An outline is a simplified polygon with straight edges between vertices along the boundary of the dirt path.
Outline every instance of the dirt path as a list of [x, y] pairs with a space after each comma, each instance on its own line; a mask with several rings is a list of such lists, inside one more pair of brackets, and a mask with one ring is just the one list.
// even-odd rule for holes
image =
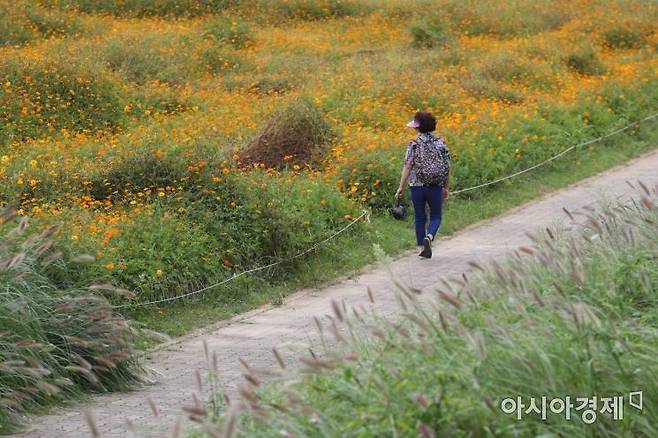
[[[211, 351], [218, 352], [221, 381], [229, 392], [242, 377], [238, 358], [242, 358], [252, 365], [265, 367], [276, 366], [270, 349], [276, 345], [287, 357], [296, 356], [307, 348], [315, 337], [313, 317], [330, 313], [331, 299], [344, 300], [349, 306], [368, 302], [366, 290], [369, 286], [376, 295], [376, 306], [382, 314], [396, 312], [397, 306], [392, 292], [391, 274], [398, 280], [416, 288], [430, 288], [441, 279], [470, 271], [467, 261], [500, 258], [512, 249], [530, 243], [526, 233], [559, 222], [564, 218], [563, 207], [573, 211], [595, 204], [600, 198], [627, 197], [636, 193], [625, 182], [640, 180], [651, 185], [658, 184], [658, 150], [643, 157], [513, 210], [502, 216], [477, 224], [435, 244], [435, 257], [429, 261], [419, 259], [413, 251], [396, 260], [388, 267], [370, 267], [357, 278], [344, 280], [320, 290], [315, 289], [303, 290], [289, 297], [282, 307], [257, 310], [180, 339], [155, 352], [145, 362], [158, 373], [157, 383], [134, 392], [103, 395], [94, 398], [90, 403], [77, 405], [51, 415], [31, 418], [29, 431], [18, 436], [27, 437], [85, 437], [91, 435], [81, 412], [88, 408], [92, 409], [102, 437], [128, 437], [126, 418], [130, 418], [144, 436], [159, 437], [168, 436], [168, 432], [181, 414], [181, 406], [191, 404], [192, 396], [197, 390], [195, 371], [207, 369], [202, 344], [205, 339]], [[150, 398], [158, 405], [159, 418], [154, 418], [146, 401]]]

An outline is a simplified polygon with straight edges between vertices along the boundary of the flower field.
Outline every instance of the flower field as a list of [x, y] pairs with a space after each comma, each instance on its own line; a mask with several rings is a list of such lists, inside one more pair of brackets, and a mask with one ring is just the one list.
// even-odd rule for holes
[[[44, 227], [56, 221], [65, 224], [57, 236], [64, 251], [94, 255], [95, 262], [67, 272], [66, 281], [74, 285], [103, 280], [136, 292], [134, 300], [143, 301], [184, 293], [253, 266], [297, 252], [340, 227], [366, 207], [381, 211], [388, 206], [397, 186], [403, 148], [411, 134], [404, 124], [417, 109], [429, 109], [437, 115], [440, 134], [448, 140], [454, 157], [453, 188], [463, 188], [517, 171], [544, 159], [577, 142], [593, 138], [648, 115], [658, 109], [658, 8], [655, 3], [630, 0], [522, 1], [246, 0], [173, 1], [137, 0], [44, 0], [37, 2], [0, 0], [0, 194], [3, 200]], [[296, 119], [322, 131], [308, 136], [314, 147], [313, 160], [286, 151], [287, 137], [299, 138], [304, 132], [289, 127]], [[267, 134], [276, 129], [281, 146], [267, 166], [258, 160]], [[223, 291], [222, 300], [240, 300], [240, 287]], [[247, 160], [241, 160], [244, 147], [261, 144]]]

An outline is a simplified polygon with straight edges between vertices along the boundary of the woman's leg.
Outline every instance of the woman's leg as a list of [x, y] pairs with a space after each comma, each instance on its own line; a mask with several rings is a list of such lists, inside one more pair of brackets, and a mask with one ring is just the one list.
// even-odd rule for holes
[[422, 245], [424, 237], [426, 236], [425, 228], [426, 222], [426, 213], [425, 200], [424, 187], [411, 187], [411, 199], [413, 204], [415, 217], [415, 229], [417, 241], [417, 245]]
[[426, 200], [429, 205], [430, 215], [429, 225], [427, 233], [432, 235], [432, 239], [435, 238], [441, 224], [442, 214], [442, 208], [443, 198], [442, 187], [438, 186], [434, 187], [426, 187]]

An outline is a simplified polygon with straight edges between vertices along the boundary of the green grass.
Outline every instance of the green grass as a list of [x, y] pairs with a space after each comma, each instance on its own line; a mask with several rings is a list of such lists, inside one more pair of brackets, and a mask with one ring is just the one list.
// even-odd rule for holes
[[76, 0], [48, 0], [44, 3], [53, 6], [57, 6], [64, 10], [73, 9], [85, 13], [99, 13], [110, 14], [121, 17], [193, 17], [206, 14], [219, 13], [239, 2], [231, 0], [210, 0], [204, 1], [188, 0]]
[[[593, 214], [588, 227], [569, 234], [559, 227], [533, 235], [534, 245], [515, 257], [500, 261], [460, 285], [442, 287], [425, 300], [399, 286], [400, 319], [392, 322], [372, 311], [356, 319], [349, 308], [333, 307], [334, 323], [344, 330], [338, 345], [319, 353], [323, 359], [308, 358], [303, 365], [305, 373], [294, 367], [282, 371], [283, 377], [265, 385], [245, 383], [241, 390], [246, 405], [211, 420], [206, 430], [226, 430], [222, 424], [231, 416], [239, 426], [233, 436], [266, 437], [282, 434], [309, 437], [430, 436], [441, 435], [462, 437], [483, 436], [518, 437], [545, 436], [655, 436], [658, 432], [658, 363], [654, 360], [658, 353], [658, 226], [657, 191], [636, 189], [641, 202], [634, 205], [600, 204], [600, 214]], [[502, 400], [519, 396], [527, 406], [531, 397], [539, 403], [544, 396], [549, 400], [570, 396], [575, 403], [570, 420], [548, 410], [545, 422], [538, 414], [524, 413], [521, 420], [502, 412]], [[623, 420], [601, 413], [601, 397], [624, 396]], [[577, 397], [599, 397], [595, 422], [587, 425]], [[642, 412], [628, 404], [630, 391], [643, 391], [644, 402]]]
[[27, 44], [39, 39], [77, 35], [85, 29], [79, 19], [68, 16], [58, 11], [50, 10], [41, 5], [32, 2], [0, 0], [0, 46], [18, 46]]
[[[224, 294], [237, 295], [222, 288], [207, 292], [201, 299], [178, 302], [162, 308], [147, 307], [139, 311], [129, 312], [129, 316], [145, 324], [151, 329], [173, 336], [180, 336], [193, 330], [257, 307], [278, 301], [290, 293], [305, 287], [315, 287], [323, 285], [343, 276], [355, 276], [366, 265], [377, 260], [373, 245], [377, 245], [387, 254], [395, 256], [413, 247], [412, 211], [407, 222], [398, 222], [386, 215], [374, 216], [371, 223], [359, 226], [324, 249], [314, 254], [308, 262], [295, 265], [292, 277], [268, 283], [267, 278], [256, 276], [250, 279], [242, 279], [239, 284], [232, 286], [239, 292], [238, 299], [227, 301], [220, 297]], [[575, 151], [547, 166], [491, 188], [474, 192], [472, 196], [458, 195], [451, 197], [446, 206], [440, 235], [447, 236], [473, 223], [499, 215], [512, 208], [622, 163], [647, 151], [655, 149], [658, 144], [658, 132], [655, 128], [656, 121], [648, 121], [633, 135], [622, 134], [582, 150]]]

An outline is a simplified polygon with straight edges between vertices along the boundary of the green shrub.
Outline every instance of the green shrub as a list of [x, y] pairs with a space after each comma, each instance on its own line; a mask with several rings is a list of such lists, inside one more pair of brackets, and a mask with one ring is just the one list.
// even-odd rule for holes
[[[645, 271], [653, 280], [658, 273], [658, 265], [646, 258], [646, 253], [655, 253], [658, 236], [655, 194], [640, 207], [617, 206], [594, 218], [590, 228], [575, 239], [552, 230], [534, 236], [535, 245], [506, 262], [492, 263], [481, 276], [470, 276], [467, 283], [456, 279], [420, 298], [402, 285], [397, 295], [401, 311], [394, 316], [358, 311], [360, 316], [352, 316], [352, 309], [335, 305], [331, 322], [320, 321], [325, 328], [322, 345], [332, 346], [303, 358], [303, 370], [283, 371], [285, 377], [259, 388], [246, 384], [242, 389], [248, 411], [238, 418], [238, 436], [263, 437], [284, 431], [302, 436], [430, 436], [439, 431], [449, 436], [625, 435], [650, 436], [656, 434], [658, 367], [654, 358], [658, 352], [656, 292], [654, 281], [634, 281], [639, 293], [653, 298], [651, 302], [628, 301], [627, 291], [615, 289], [620, 274], [637, 278]], [[571, 421], [549, 411], [545, 421], [537, 414], [526, 413], [521, 421], [501, 411], [501, 402], [508, 397], [521, 397], [523, 401], [559, 398], [623, 396], [626, 403], [629, 391], [643, 390], [644, 408], [642, 413], [626, 404], [623, 421], [614, 421], [611, 415], [599, 413], [593, 425], [581, 420], [582, 411], [571, 410]], [[337, 347], [330, 333], [342, 333]]]
[[211, 19], [203, 25], [202, 30], [204, 37], [209, 38], [215, 41], [229, 44], [239, 49], [248, 46], [253, 40], [253, 29], [246, 23], [236, 18], [230, 17], [218, 16]]
[[462, 86], [475, 96], [486, 99], [492, 99], [511, 104], [518, 104], [523, 102], [525, 98], [521, 93], [512, 87], [501, 84], [490, 78], [479, 76], [476, 74], [466, 77], [462, 81]]
[[246, 71], [250, 66], [248, 62], [234, 50], [217, 45], [205, 48], [201, 52], [201, 61], [204, 67], [204, 70], [214, 74], [223, 73], [239, 72]]
[[643, 34], [636, 30], [627, 27], [617, 26], [602, 33], [605, 46], [612, 48], [619, 48], [623, 49], [634, 48], [641, 48], [645, 43], [645, 38]]
[[[212, 183], [201, 184], [207, 189], [187, 192], [181, 201], [186, 219], [198, 225], [217, 240], [219, 249], [231, 263], [246, 268], [291, 255], [325, 236], [345, 221], [344, 216], [354, 213], [353, 208], [340, 192], [319, 179], [308, 176], [306, 180], [299, 178], [273, 177], [262, 171], [254, 170], [246, 173], [230, 173], [221, 178], [221, 182], [214, 184], [215, 188], [211, 189]], [[275, 272], [283, 277], [290, 274], [295, 266], [283, 266]]]
[[158, 87], [154, 89], [149, 89], [143, 88], [134, 90], [131, 96], [133, 98], [131, 112], [137, 115], [158, 114], [173, 115], [188, 111], [194, 106], [190, 100], [181, 97], [175, 88], [168, 88]]
[[658, 88], [655, 80], [651, 80], [639, 84], [637, 88], [630, 90], [622, 83], [615, 81], [609, 81], [603, 88], [600, 94], [605, 104], [616, 116], [626, 120], [633, 120], [641, 118], [655, 111], [655, 103], [658, 98]]
[[371, 6], [365, 3], [353, 0], [258, 0], [260, 7], [269, 10], [273, 18], [300, 20], [317, 20], [361, 15], [371, 11]]
[[[256, 175], [246, 174], [244, 186], [249, 197], [250, 211], [260, 224], [259, 229], [261, 236], [257, 238], [260, 242], [259, 249], [263, 255], [275, 258], [292, 255], [311, 246], [346, 223], [346, 216], [353, 215], [358, 207], [353, 205], [337, 190], [316, 176], [308, 175], [305, 180], [300, 178], [290, 179], [283, 178], [273, 181], [264, 172]], [[281, 279], [289, 276], [286, 267], [282, 267], [278, 272]]]
[[505, 37], [520, 35], [534, 34], [557, 29], [572, 18], [572, 12], [564, 8], [558, 8], [549, 0], [537, 0], [533, 1], [519, 0], [498, 1], [494, 0], [450, 0], [444, 7], [444, 14], [449, 17], [457, 28], [469, 35], [499, 35]]
[[117, 16], [140, 17], [190, 17], [221, 12], [230, 7], [239, 4], [241, 0], [121, 0], [44, 0], [44, 3], [66, 9], [74, 9], [86, 13], [99, 13]]
[[604, 65], [600, 61], [594, 48], [591, 44], [584, 44], [568, 55], [565, 60], [566, 65], [575, 72], [582, 75], [598, 75], [603, 74], [606, 70]]
[[381, 153], [369, 155], [358, 155], [340, 166], [337, 176], [337, 183], [341, 190], [350, 198], [361, 203], [366, 203], [369, 207], [380, 210], [389, 209], [398, 186], [402, 163], [400, 153]]
[[186, 161], [179, 155], [173, 152], [160, 156], [156, 150], [144, 145], [143, 149], [124, 157], [120, 158], [104, 168], [102, 172], [92, 177], [90, 186], [91, 194], [95, 199], [101, 200], [111, 198], [122, 198], [134, 196], [137, 192], [149, 191], [154, 197], [159, 189], [177, 186], [183, 176], [187, 175], [187, 168]]
[[515, 83], [522, 83], [539, 88], [548, 89], [552, 87], [555, 76], [550, 66], [544, 63], [543, 65], [534, 60], [520, 58], [518, 55], [513, 55], [504, 51], [495, 51], [491, 53], [480, 57], [477, 64], [472, 68], [473, 76], [480, 77], [498, 82]]
[[549, 63], [520, 57], [504, 51], [497, 50], [486, 54], [479, 55], [476, 63], [470, 68], [470, 72], [462, 81], [466, 89], [478, 96], [514, 103], [520, 103], [525, 99], [519, 88], [521, 84], [533, 89], [550, 90], [560, 85], [556, 82], [555, 66]]
[[37, 4], [20, 0], [11, 3], [7, 0], [0, 0], [0, 46], [9, 45], [23, 45], [39, 38], [57, 37], [76, 34], [80, 29], [79, 21], [58, 11], [48, 10]]
[[444, 47], [448, 44], [452, 37], [450, 28], [446, 20], [439, 16], [433, 16], [429, 17], [426, 17], [413, 23], [410, 29], [412, 37], [412, 43], [415, 47], [424, 48]]
[[0, 118], [5, 124], [0, 133], [0, 142], [9, 142], [55, 134], [64, 129], [73, 132], [94, 132], [114, 130], [124, 125], [124, 102], [120, 90], [100, 73], [82, 65], [44, 60], [45, 61], [20, 60], [8, 57], [0, 60], [0, 74], [4, 82], [0, 88]]
[[[73, 264], [72, 260], [63, 258], [51, 240], [57, 228], [51, 227], [38, 234], [25, 229], [25, 217], [15, 228], [8, 230], [8, 223], [3, 224], [2, 250], [3, 267], [0, 273], [1, 290], [0, 309], [0, 360], [2, 371], [0, 375], [0, 433], [6, 434], [19, 426], [19, 415], [65, 400], [78, 397], [84, 392], [124, 390], [137, 383], [140, 370], [132, 356], [132, 331], [126, 321], [114, 313], [107, 300], [98, 294], [101, 289], [59, 287], [51, 278], [62, 266]], [[127, 293], [105, 285], [102, 289], [105, 293]], [[5, 211], [3, 219], [9, 217]]]
[[[91, 272], [86, 275], [106, 279], [114, 284], [133, 291], [136, 295], [130, 300], [114, 300], [118, 303], [143, 302], [181, 295], [231, 275], [231, 269], [223, 264], [225, 256], [221, 251], [221, 238], [207, 233], [192, 222], [184, 220], [176, 213], [162, 208], [157, 204], [138, 216], [136, 220], [121, 230], [121, 233], [111, 240], [111, 251], [105, 251], [100, 260], [103, 266], [99, 266], [98, 272]], [[222, 302], [227, 302], [228, 298], [224, 296], [225, 290], [219, 290], [215, 297], [221, 297]], [[109, 264], [111, 270], [104, 269]]]
[[19, 22], [16, 17], [9, 14], [9, 8], [5, 8], [1, 2], [0, 4], [0, 17], [0, 46], [21, 45], [32, 41], [35, 37], [35, 33], [33, 29]]
[[284, 78], [277, 79], [275, 78], [263, 77], [263, 78], [253, 81], [249, 85], [249, 89], [254, 92], [262, 94], [282, 94], [287, 92], [293, 89], [294, 85], [290, 79]]
[[102, 56], [107, 65], [111, 70], [120, 72], [129, 80], [138, 84], [143, 84], [149, 81], [155, 80], [173, 85], [181, 85], [188, 82], [191, 70], [190, 61], [188, 55], [191, 48], [169, 35], [146, 34], [139, 37], [123, 38], [112, 38], [102, 50]]
[[170, 208], [182, 208], [183, 220], [192, 224], [205, 232], [208, 236], [212, 236], [221, 259], [225, 259], [230, 266], [236, 265], [242, 267], [259, 264], [263, 255], [260, 250], [264, 231], [269, 230], [260, 219], [263, 211], [255, 211], [245, 183], [250, 182], [248, 178], [231, 173], [222, 177], [220, 184], [209, 182], [201, 184], [201, 190], [195, 189], [183, 192], [181, 199], [172, 204]]
[[30, 23], [42, 37], [58, 37], [70, 35], [74, 35], [80, 31], [80, 25], [78, 21], [56, 11], [46, 10], [42, 8], [32, 5], [25, 10], [26, 16]]

